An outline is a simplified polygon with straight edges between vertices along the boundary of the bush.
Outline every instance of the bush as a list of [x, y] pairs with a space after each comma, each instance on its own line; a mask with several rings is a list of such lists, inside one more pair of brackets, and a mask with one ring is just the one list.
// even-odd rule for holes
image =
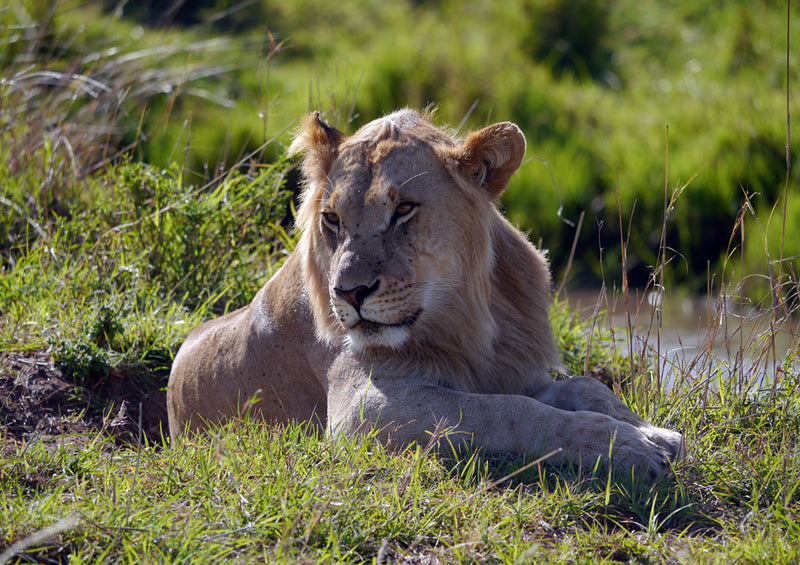
[[611, 46], [614, 42], [611, 29], [610, 14], [613, 8], [613, 2], [598, 2], [594, 0], [549, 0], [545, 2], [524, 2], [531, 15], [531, 23], [524, 45], [536, 60], [540, 60], [550, 67], [556, 76], [568, 72], [578, 78], [601, 80], [610, 85], [618, 85], [619, 80], [613, 72], [613, 63]]

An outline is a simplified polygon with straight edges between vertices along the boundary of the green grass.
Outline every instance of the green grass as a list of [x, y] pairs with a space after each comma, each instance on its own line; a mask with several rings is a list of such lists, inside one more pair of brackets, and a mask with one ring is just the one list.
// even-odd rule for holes
[[[108, 170], [105, 176], [80, 185], [90, 191], [95, 182], [104, 185], [91, 206], [78, 202], [38, 231], [28, 231], [24, 216], [8, 215], [10, 224], [24, 227], [9, 240], [13, 243], [3, 261], [0, 338], [4, 351], [52, 346], [53, 357], [78, 381], [105, 375], [115, 366], [144, 364], [155, 369], [167, 366], [186, 331], [206, 318], [246, 304], [273, 270], [278, 267], [294, 243], [281, 226], [288, 209], [289, 193], [282, 189], [289, 166], [283, 163], [253, 169], [249, 174], [234, 173], [202, 187], [184, 187], [174, 171], [159, 171], [145, 165], [126, 163]], [[23, 184], [16, 196], [26, 195]]]
[[[511, 218], [550, 248], [556, 272], [563, 273], [580, 213], [586, 213], [572, 270], [573, 281], [600, 282], [601, 268], [596, 252], [599, 233], [606, 251], [605, 268], [620, 281], [618, 196], [631, 227], [629, 274], [637, 285], [645, 283], [659, 250], [665, 181], [671, 193], [682, 186], [681, 203], [668, 218], [666, 234], [674, 265], [666, 279], [704, 290], [707, 263], [720, 272], [737, 214], [749, 194], [758, 218], [746, 217], [747, 239], [757, 243], [746, 250], [745, 274], [763, 273], [769, 262], [759, 233], [764, 230], [770, 259], [779, 256], [776, 221], [768, 222], [773, 205], [781, 208], [785, 174], [786, 83], [799, 79], [796, 65], [786, 69], [786, 8], [783, 4], [701, 1], [685, 7], [651, 0], [617, 0], [600, 4], [586, 0], [394, 2], [302, 0], [257, 1], [237, 10], [234, 2], [192, 2], [170, 16], [126, 3], [121, 11], [100, 11], [96, 4], [78, 1], [14, 0], [0, 14], [6, 26], [0, 37], [0, 68], [14, 80], [2, 84], [3, 113], [23, 113], [32, 99], [49, 101], [37, 107], [55, 138], [73, 143], [78, 154], [89, 131], [106, 158], [133, 146], [135, 157], [162, 168], [179, 161], [193, 182], [204, 183], [252, 152], [265, 162], [277, 159], [297, 118], [311, 109], [322, 110], [330, 121], [347, 132], [396, 107], [438, 104], [441, 123], [464, 124], [464, 130], [502, 119], [519, 123], [528, 139], [528, 161], [514, 178], [503, 202]], [[785, 254], [797, 272], [800, 239], [787, 236]], [[762, 296], [770, 287], [751, 277], [749, 294]], [[797, 185], [800, 167], [791, 167], [792, 183]], [[799, 11], [794, 10], [789, 23], [797, 30]]]
[[675, 416], [682, 424], [692, 447], [689, 461], [653, 487], [607, 480], [605, 475], [579, 475], [571, 470], [536, 465], [511, 479], [505, 476], [526, 461], [476, 457], [459, 460], [434, 455], [421, 446], [392, 454], [370, 438], [323, 440], [298, 427], [273, 428], [254, 422], [233, 422], [200, 439], [173, 445], [146, 444], [124, 448], [109, 446], [101, 434], [73, 438], [72, 445], [49, 451], [34, 443], [19, 448], [0, 462], [2, 536], [7, 546], [56, 523], [64, 529], [51, 538], [25, 547], [27, 558], [43, 561], [67, 557], [74, 563], [103, 561], [128, 562], [355, 562], [429, 558], [452, 562], [511, 563], [534, 560], [553, 562], [744, 562], [790, 563], [798, 559], [797, 507], [800, 463], [794, 437], [798, 422], [797, 405], [788, 413], [754, 400], [746, 410], [741, 402], [700, 409], [691, 402], [679, 403]]
[[[779, 53], [781, 14], [764, 6], [669, 8], [655, 2], [615, 2], [599, 18], [596, 42], [554, 55], [530, 36], [545, 19], [554, 38], [570, 33], [558, 11], [580, 3], [546, 2], [528, 14], [522, 2], [414, 6], [412, 23], [403, 3], [386, 10], [364, 0], [357, 15], [350, 2], [274, 2], [275, 40], [237, 20], [237, 34], [220, 40], [221, 25], [152, 29], [79, 3], [14, 2], [1, 12], [0, 165], [0, 357], [33, 350], [54, 360], [86, 403], [85, 412], [107, 415], [108, 406], [91, 396], [108, 383], [133, 382], [151, 390], [163, 389], [174, 353], [188, 331], [202, 321], [246, 304], [292, 249], [291, 216], [296, 167], [283, 156], [283, 130], [311, 105], [321, 105], [347, 130], [391, 107], [440, 99], [442, 120], [458, 124], [476, 97], [481, 100], [466, 126], [504, 118], [521, 122], [530, 141], [529, 156], [505, 203], [509, 212], [565, 262], [574, 237], [555, 212], [561, 203], [570, 220], [587, 211], [569, 280], [582, 278], [588, 264], [609, 290], [594, 314], [581, 318], [559, 297], [550, 312], [569, 373], [602, 376], [635, 410], [655, 423], [683, 431], [689, 446], [688, 458], [653, 487], [555, 465], [514, 458], [439, 455], [420, 445], [395, 453], [369, 438], [325, 440], [297, 427], [275, 428], [256, 422], [233, 422], [196, 441], [174, 444], [152, 435], [126, 442], [115, 440], [110, 428], [47, 440], [12, 441], [5, 430], [0, 470], [0, 562], [355, 562], [792, 563], [800, 560], [800, 346], [796, 316], [798, 283], [790, 263], [775, 264], [781, 242], [789, 259], [797, 256], [797, 223], [781, 221], [784, 164], [773, 154], [781, 142], [780, 71], [771, 70]], [[698, 278], [710, 297], [707, 342], [676, 357], [658, 344], [661, 314], [682, 299], [673, 281], [692, 261], [667, 249], [688, 250], [708, 208], [731, 221], [711, 268]], [[665, 297], [661, 307], [640, 305], [619, 281], [640, 272]], [[675, 208], [664, 221], [665, 122], [670, 122], [669, 191], [702, 170], [674, 200]], [[754, 283], [780, 292], [753, 308], [747, 296]], [[632, 317], [631, 327], [619, 329], [605, 312], [615, 303]], [[743, 209], [739, 182], [766, 195]], [[423, 50], [410, 32], [432, 36]], [[297, 25], [301, 14], [310, 14], [316, 27]], [[740, 209], [745, 212], [744, 233], [733, 221]], [[702, 90], [702, 105], [692, 90], [691, 75]], [[109, 88], [90, 89], [87, 76]], [[604, 220], [600, 254], [597, 218]], [[800, 202], [788, 200], [789, 219]], [[5, 365], [2, 378], [16, 377]]]

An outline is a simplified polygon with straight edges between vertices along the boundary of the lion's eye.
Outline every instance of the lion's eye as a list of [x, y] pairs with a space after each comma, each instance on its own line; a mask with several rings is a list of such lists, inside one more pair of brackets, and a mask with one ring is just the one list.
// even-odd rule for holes
[[337, 231], [339, 227], [339, 222], [340, 222], [338, 214], [331, 212], [323, 212], [322, 214], [323, 222], [328, 228], [334, 231]]
[[407, 216], [415, 210], [417, 206], [414, 202], [407, 201], [403, 201], [398, 204], [395, 209], [395, 217], [399, 219]]

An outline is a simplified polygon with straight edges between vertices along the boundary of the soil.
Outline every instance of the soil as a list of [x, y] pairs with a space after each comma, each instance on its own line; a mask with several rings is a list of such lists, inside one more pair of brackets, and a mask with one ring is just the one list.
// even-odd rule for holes
[[19, 445], [40, 441], [49, 446], [82, 442], [87, 435], [103, 434], [113, 439], [115, 443], [135, 443], [144, 435], [150, 442], [161, 442], [167, 435], [166, 393], [163, 388], [146, 383], [141, 379], [114, 373], [88, 387], [79, 386], [72, 382], [56, 367], [47, 351], [39, 351], [0, 353], [0, 449], [3, 454], [11, 453]]

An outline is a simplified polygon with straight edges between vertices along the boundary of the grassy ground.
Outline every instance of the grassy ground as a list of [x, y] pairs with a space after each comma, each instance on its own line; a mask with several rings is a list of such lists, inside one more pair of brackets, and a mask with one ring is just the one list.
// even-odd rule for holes
[[[451, 458], [429, 453], [423, 445], [394, 454], [370, 439], [329, 441], [293, 428], [270, 428], [254, 422], [234, 422], [195, 442], [174, 445], [162, 438], [163, 390], [173, 354], [191, 326], [246, 303], [291, 250], [291, 190], [297, 174], [277, 143], [267, 144], [275, 123], [255, 141], [256, 161], [224, 139], [189, 143], [186, 110], [200, 106], [168, 92], [191, 92], [203, 105], [224, 104], [223, 67], [202, 65], [188, 56], [193, 52], [232, 54], [231, 45], [166, 29], [153, 36], [125, 20], [85, 18], [84, 38], [132, 37], [139, 51], [86, 50], [66, 32], [90, 9], [60, 12], [59, 3], [27, 3], [41, 8], [4, 43], [0, 122], [0, 413], [3, 441], [0, 462], [0, 562], [58, 562], [482, 562], [793, 563], [800, 560], [800, 347], [796, 315], [798, 281], [778, 262], [761, 269], [774, 297], [755, 310], [745, 298], [740, 225], [719, 270], [709, 272], [708, 341], [676, 356], [661, 345], [661, 312], [678, 306], [678, 293], [660, 277], [674, 263], [657, 242], [646, 295], [664, 298], [653, 306], [611, 289], [598, 303], [598, 313], [581, 320], [560, 300], [551, 311], [565, 361], [573, 373], [604, 377], [634, 409], [655, 423], [683, 431], [689, 446], [688, 458], [653, 487], [533, 461], [480, 457]], [[180, 157], [198, 144], [227, 149], [241, 167], [194, 167]], [[639, 256], [595, 257], [607, 280], [618, 280]], [[619, 330], [603, 313], [616, 303], [631, 320]], [[597, 97], [599, 110], [609, 107], [607, 96], [591, 84], [578, 97]], [[65, 61], [81, 59], [93, 73], [73, 76]], [[619, 231], [636, 235], [623, 204]], [[159, 152], [182, 165], [138, 158]], [[751, 224], [767, 227], [767, 217], [754, 207]], [[552, 97], [576, 86], [565, 78]], [[0, 16], [25, 21], [17, 8]], [[753, 58], [773, 52], [756, 44]], [[663, 230], [663, 210], [652, 231]], [[678, 198], [675, 209], [696, 203]], [[143, 127], [151, 119], [162, 128]]]
[[[611, 480], [604, 473], [580, 475], [571, 469], [536, 464], [524, 470], [527, 461], [476, 457], [454, 460], [427, 452], [424, 445], [395, 454], [369, 439], [325, 441], [296, 427], [273, 429], [254, 422], [234, 422], [195, 442], [172, 445], [158, 441], [118, 446], [101, 430], [63, 439], [55, 450], [36, 440], [9, 445], [0, 464], [2, 536], [8, 552], [33, 562], [333, 562], [609, 562], [793, 563], [798, 560], [800, 463], [796, 434], [800, 421], [796, 374], [785, 376], [775, 392], [748, 390], [748, 394], [682, 381], [675, 390], [650, 400], [652, 420], [683, 430], [691, 447], [688, 459], [653, 487]], [[647, 413], [647, 402], [632, 402]]]

